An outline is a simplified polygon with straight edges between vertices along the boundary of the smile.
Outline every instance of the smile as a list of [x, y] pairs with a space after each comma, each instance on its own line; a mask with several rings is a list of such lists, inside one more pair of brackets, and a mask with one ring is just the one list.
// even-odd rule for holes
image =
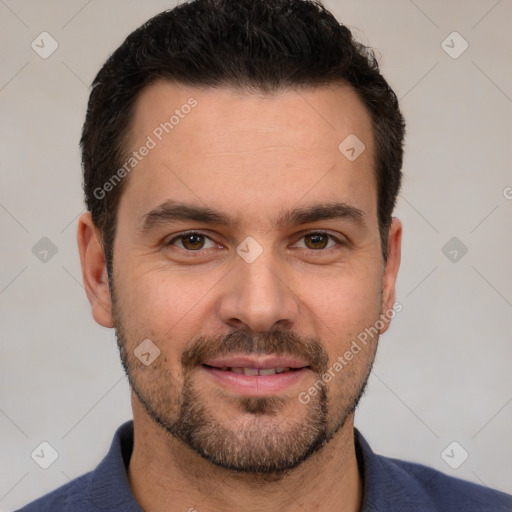
[[306, 362], [291, 356], [269, 355], [256, 356], [242, 355], [243, 356], [224, 357], [207, 361], [200, 366], [201, 370], [213, 380], [215, 384], [219, 385], [231, 393], [243, 396], [259, 397], [270, 396], [282, 393], [296, 385], [312, 372]]
[[237, 374], [243, 374], [247, 376], [254, 376], [271, 375], [284, 373], [290, 371], [295, 371], [299, 369], [297, 368], [282, 367], [268, 368], [239, 367], [227, 367], [227, 366], [220, 368], [212, 366], [206, 365], [205, 366], [223, 371], [228, 371], [233, 372]]

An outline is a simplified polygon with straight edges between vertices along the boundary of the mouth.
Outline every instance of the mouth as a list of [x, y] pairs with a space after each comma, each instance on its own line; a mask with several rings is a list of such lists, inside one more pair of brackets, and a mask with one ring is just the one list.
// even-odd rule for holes
[[307, 376], [311, 371], [310, 366], [304, 361], [293, 357], [281, 356], [270, 356], [249, 356], [227, 357], [220, 358], [203, 363], [200, 368], [219, 385], [233, 393], [243, 396], [260, 397], [276, 395], [295, 385]]
[[204, 364], [203, 367], [209, 368], [246, 375], [247, 376], [255, 376], [272, 375], [279, 374], [291, 371], [296, 371], [302, 368], [278, 367], [263, 368], [245, 367], [217, 367]]

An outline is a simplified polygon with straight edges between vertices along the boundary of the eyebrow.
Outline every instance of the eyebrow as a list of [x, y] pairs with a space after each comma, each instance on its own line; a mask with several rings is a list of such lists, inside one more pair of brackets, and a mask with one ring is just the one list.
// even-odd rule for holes
[[[154, 209], [140, 217], [140, 231], [150, 231], [162, 225], [179, 221], [193, 221], [213, 225], [236, 226], [239, 222], [223, 212], [217, 211], [207, 207], [168, 200]], [[304, 208], [297, 207], [291, 210], [282, 212], [274, 223], [274, 227], [281, 227], [305, 224], [325, 220], [346, 220], [360, 227], [365, 227], [366, 223], [364, 211], [342, 202], [332, 202], [311, 205]]]

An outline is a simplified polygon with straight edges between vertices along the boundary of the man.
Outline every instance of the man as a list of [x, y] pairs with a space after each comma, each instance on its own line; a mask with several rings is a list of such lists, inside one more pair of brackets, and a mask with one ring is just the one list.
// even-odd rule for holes
[[78, 238], [84, 282], [96, 322], [116, 330], [122, 361], [131, 385], [134, 420], [119, 428], [109, 453], [97, 469], [25, 507], [23, 511], [270, 511], [511, 511], [512, 496], [459, 480], [422, 466], [375, 455], [354, 425], [354, 412], [370, 373], [380, 334], [386, 331], [400, 304], [395, 301], [395, 283], [400, 262], [401, 224], [392, 214], [401, 179], [404, 124], [395, 95], [381, 75], [371, 53], [352, 39], [351, 33], [318, 3], [304, 0], [198, 0], [158, 15], [133, 33], [108, 60], [94, 81], [81, 142], [87, 212], [79, 220]]

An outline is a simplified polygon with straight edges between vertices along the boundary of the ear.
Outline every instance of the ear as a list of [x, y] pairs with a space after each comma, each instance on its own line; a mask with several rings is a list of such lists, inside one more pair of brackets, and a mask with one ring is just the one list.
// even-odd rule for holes
[[93, 317], [97, 323], [105, 327], [110, 328], [114, 326], [112, 315], [112, 305], [106, 266], [106, 261], [102, 246], [100, 241], [101, 237], [98, 229], [92, 220], [90, 213], [86, 212], [80, 216], [78, 224], [77, 240], [79, 249], [83, 281], [87, 296], [91, 306]]
[[380, 333], [382, 334], [388, 330], [391, 319], [389, 316], [390, 312], [395, 312], [394, 303], [395, 305], [395, 289], [397, 276], [400, 264], [401, 254], [402, 222], [398, 219], [393, 217], [389, 230], [387, 248], [387, 260], [385, 266], [382, 284], [382, 313], [381, 318], [385, 324]]

